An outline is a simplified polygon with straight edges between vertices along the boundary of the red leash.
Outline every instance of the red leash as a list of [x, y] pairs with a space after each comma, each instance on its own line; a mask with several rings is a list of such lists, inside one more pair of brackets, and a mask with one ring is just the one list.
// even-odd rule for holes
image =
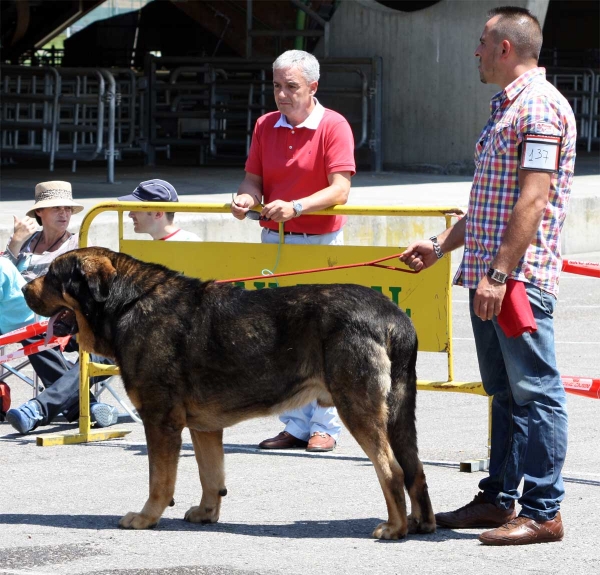
[[288, 276], [305, 274], [329, 271], [359, 267], [365, 267], [367, 266], [378, 267], [392, 271], [415, 274], [415, 273], [420, 273], [413, 270], [399, 268], [392, 266], [379, 265], [379, 262], [397, 258], [402, 254], [399, 253], [367, 262], [344, 265], [313, 269], [279, 273], [275, 274], [254, 276], [242, 278], [223, 280], [216, 280], [215, 283], [227, 283], [240, 282], [261, 279], [265, 279]]

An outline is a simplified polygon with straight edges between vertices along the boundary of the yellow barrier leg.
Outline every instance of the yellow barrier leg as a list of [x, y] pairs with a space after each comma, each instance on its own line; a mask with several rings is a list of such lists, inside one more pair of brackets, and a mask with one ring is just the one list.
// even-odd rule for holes
[[80, 360], [79, 364], [80, 370], [79, 400], [80, 406], [79, 429], [79, 433], [50, 434], [37, 438], [36, 442], [38, 446], [47, 446], [62, 445], [91, 442], [123, 437], [131, 432], [130, 430], [109, 429], [91, 430], [91, 420], [89, 394], [89, 381], [90, 373], [89, 354], [84, 351], [80, 351]]
[[460, 462], [460, 471], [463, 472], [488, 471], [489, 467], [491, 448], [492, 413], [492, 397], [488, 395], [488, 429], [487, 452], [487, 457], [481, 459], [469, 460]]

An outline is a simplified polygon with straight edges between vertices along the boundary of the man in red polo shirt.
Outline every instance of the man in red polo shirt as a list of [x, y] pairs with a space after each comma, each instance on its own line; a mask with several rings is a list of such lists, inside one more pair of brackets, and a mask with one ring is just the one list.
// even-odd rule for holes
[[[342, 228], [347, 218], [343, 216], [307, 216], [303, 215], [346, 203], [355, 169], [353, 136], [350, 126], [343, 116], [322, 106], [314, 96], [317, 90], [319, 77], [319, 63], [313, 55], [299, 50], [290, 50], [278, 57], [273, 64], [274, 96], [278, 111], [269, 113], [258, 119], [255, 126], [249, 156], [245, 167], [246, 175], [231, 206], [232, 214], [238, 219], [244, 219], [251, 208], [263, 204], [260, 224], [263, 228], [261, 239], [263, 243], [279, 243], [278, 228], [280, 222], [284, 222], [285, 244], [342, 245], [343, 240]], [[316, 401], [301, 408], [286, 412], [279, 417], [286, 427], [279, 435], [261, 442], [259, 447], [265, 449], [283, 449], [306, 446], [307, 451], [331, 451], [335, 446], [342, 427], [336, 409], [319, 407]]]

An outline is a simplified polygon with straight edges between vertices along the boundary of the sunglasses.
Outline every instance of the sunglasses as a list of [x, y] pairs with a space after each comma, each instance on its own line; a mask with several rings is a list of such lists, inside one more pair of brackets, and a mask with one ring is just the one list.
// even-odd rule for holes
[[[270, 218], [262, 217], [260, 213], [253, 210], [248, 210], [248, 212], [246, 212], [246, 218], [250, 220], [257, 221], [268, 221], [269, 219]], [[233, 194], [232, 195], [232, 203], [236, 205], [235, 198]], [[258, 206], [264, 207], [264, 205], [263, 204], [259, 202]]]

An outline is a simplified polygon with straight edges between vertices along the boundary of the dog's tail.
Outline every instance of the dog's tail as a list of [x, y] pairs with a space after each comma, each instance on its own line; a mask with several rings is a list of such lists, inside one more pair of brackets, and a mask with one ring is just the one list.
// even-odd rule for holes
[[416, 407], [417, 378], [416, 369], [418, 342], [416, 333], [412, 324], [408, 318], [404, 317], [401, 325], [391, 331], [389, 341], [388, 354], [391, 361], [391, 388], [387, 398], [388, 412], [388, 436], [391, 447], [397, 460], [404, 472], [406, 489], [410, 489], [421, 469], [421, 464], [418, 457], [415, 411]]

